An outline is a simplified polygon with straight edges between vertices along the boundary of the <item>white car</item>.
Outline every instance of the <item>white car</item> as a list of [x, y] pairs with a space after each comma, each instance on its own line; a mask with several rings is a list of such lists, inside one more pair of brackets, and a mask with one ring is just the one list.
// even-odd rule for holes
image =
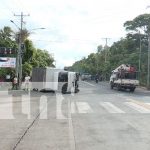
[[90, 80], [91, 79], [91, 75], [89, 73], [85, 73], [81, 75], [81, 80]]

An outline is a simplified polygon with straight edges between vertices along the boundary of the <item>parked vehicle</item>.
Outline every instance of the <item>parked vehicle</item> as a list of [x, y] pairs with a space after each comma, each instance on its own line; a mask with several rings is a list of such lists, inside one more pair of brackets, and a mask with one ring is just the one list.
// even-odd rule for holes
[[81, 80], [84, 80], [82, 81], [87, 80], [91, 80], [91, 75], [89, 73], [85, 73], [81, 75]]
[[118, 90], [123, 89], [121, 88], [126, 89], [130, 89], [130, 91], [134, 92], [135, 88], [139, 85], [139, 82], [137, 78], [137, 72], [135, 68], [136, 67], [134, 67], [130, 65], [127, 65], [123, 64], [121, 65], [114, 70], [112, 72], [110, 79], [110, 86], [112, 90], [115, 87], [117, 87]]
[[37, 90], [42, 91], [40, 90], [60, 91], [64, 94], [69, 92], [73, 92], [75, 93], [79, 91], [78, 88], [78, 82], [77, 73], [75, 72], [63, 71], [65, 70], [53, 68], [48, 67], [46, 68], [33, 68], [32, 73], [32, 86], [33, 90]]

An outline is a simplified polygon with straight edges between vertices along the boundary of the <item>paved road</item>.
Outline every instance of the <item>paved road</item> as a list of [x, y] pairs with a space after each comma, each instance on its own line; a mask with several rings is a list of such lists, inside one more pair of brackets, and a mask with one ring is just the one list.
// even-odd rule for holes
[[81, 82], [80, 85], [80, 92], [76, 94], [70, 94], [62, 95], [59, 93], [41, 93], [35, 92], [27, 93], [22, 91], [14, 92], [15, 91], [7, 92], [0, 92], [0, 150], [73, 150], [115, 150], [150, 150], [150, 93], [140, 88], [133, 93], [125, 91], [110, 90], [108, 83]]

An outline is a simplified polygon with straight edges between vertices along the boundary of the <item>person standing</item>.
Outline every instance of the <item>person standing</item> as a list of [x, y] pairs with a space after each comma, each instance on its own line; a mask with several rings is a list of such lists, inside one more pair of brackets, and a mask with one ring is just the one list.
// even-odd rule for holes
[[25, 90], [28, 91], [29, 89], [30, 77], [31, 76], [27, 75], [25, 77]]
[[97, 73], [95, 76], [95, 82], [98, 83], [99, 79], [99, 75]]
[[13, 86], [12, 89], [17, 90], [18, 80], [17, 76], [15, 76], [13, 80], [13, 84], [12, 82]]

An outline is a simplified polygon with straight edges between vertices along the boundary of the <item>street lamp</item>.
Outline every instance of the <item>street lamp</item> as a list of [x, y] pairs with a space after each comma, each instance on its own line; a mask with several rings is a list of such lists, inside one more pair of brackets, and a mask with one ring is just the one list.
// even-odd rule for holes
[[41, 29], [47, 29], [45, 28], [36, 28], [29, 30], [29, 31]]
[[12, 23], [20, 30], [20, 29], [16, 23], [12, 20], [9, 21]]

